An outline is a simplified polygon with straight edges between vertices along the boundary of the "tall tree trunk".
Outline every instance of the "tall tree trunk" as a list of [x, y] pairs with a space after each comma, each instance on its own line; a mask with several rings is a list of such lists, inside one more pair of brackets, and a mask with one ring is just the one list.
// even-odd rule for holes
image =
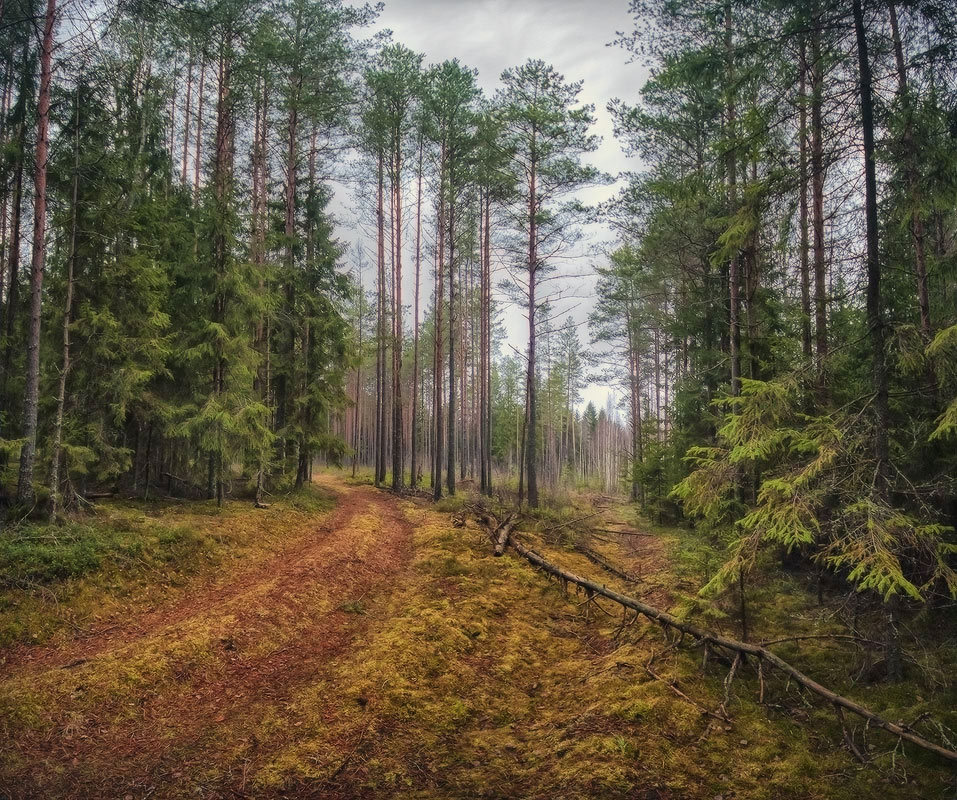
[[434, 384], [434, 418], [435, 424], [433, 474], [433, 496], [436, 501], [442, 497], [443, 437], [443, 391], [442, 382], [443, 352], [442, 341], [443, 335], [444, 269], [445, 217], [445, 145], [443, 141], [440, 159], [438, 222], [438, 242], [436, 252], [436, 275], [434, 332], [435, 358], [433, 374]]
[[915, 249], [915, 258], [914, 269], [916, 280], [921, 333], [925, 343], [930, 341], [932, 334], [926, 255], [924, 221], [923, 211], [921, 207], [922, 197], [919, 186], [916, 162], [917, 151], [913, 138], [913, 117], [905, 63], [895, 3], [891, 2], [889, 8], [891, 26], [898, 80], [900, 102], [902, 111], [905, 117], [902, 145], [905, 177], [908, 187], [912, 206], [910, 227]]
[[644, 489], [638, 478], [638, 467], [643, 461], [643, 439], [640, 398], [640, 365], [637, 336], [637, 321], [633, 319], [630, 303], [626, 310], [626, 330], [628, 338], [629, 385], [632, 446], [631, 490], [630, 497], [633, 502], [640, 502], [644, 507]]
[[[6, 153], [8, 145], [8, 124], [12, 98], [13, 78], [13, 53], [9, 52], [5, 67], [5, 75], [0, 102], [0, 146]], [[6, 285], [6, 262], [7, 244], [8, 210], [9, 195], [4, 184], [0, 204], [0, 331], [3, 327], [3, 315], [2, 300], [4, 296]], [[8, 176], [4, 173], [4, 182]]]
[[800, 239], [801, 326], [802, 336], [802, 351], [806, 361], [810, 363], [812, 356], [811, 305], [810, 296], [809, 241], [809, 221], [807, 197], [808, 191], [807, 122], [807, 55], [806, 41], [802, 36], [799, 67], [800, 73], [799, 96], [799, 161], [800, 183], [799, 189]]
[[821, 48], [820, 20], [816, 20], [811, 33], [811, 180], [814, 277], [816, 355], [821, 376], [821, 386], [822, 396], [826, 396], [826, 382], [823, 375], [824, 363], [828, 354], [827, 309], [827, 278], [825, 258], [824, 217], [823, 105], [823, 62]]
[[194, 200], [198, 201], [200, 189], [202, 143], [205, 84], [206, 61], [205, 53], [201, 58], [201, 65], [199, 81], [199, 94], [197, 108], [196, 133], [194, 161]]
[[[259, 80], [260, 92], [257, 98], [253, 159], [253, 233], [251, 245], [252, 259], [259, 269], [259, 290], [261, 294], [265, 292], [266, 237], [268, 224], [268, 200], [269, 164], [267, 155], [269, 106], [267, 87], [265, 76], [261, 75]], [[256, 382], [264, 405], [272, 408], [270, 394], [268, 321], [262, 313], [256, 323], [255, 344], [262, 360], [257, 368]], [[263, 508], [266, 479], [268, 453], [261, 449], [258, 458], [254, 506]], [[186, 146], [184, 142], [184, 184], [186, 172]], [[188, 140], [188, 124], [186, 128]]]
[[193, 78], [194, 56], [192, 44], [190, 44], [187, 74], [187, 82], [185, 102], [184, 123], [184, 137], [182, 153], [181, 174], [181, 183], [185, 188], [187, 179], [187, 171], [188, 153], [190, 137], [190, 125], [191, 99]]
[[482, 358], [482, 400], [480, 412], [481, 417], [482, 461], [482, 490], [486, 495], [491, 496], [492, 490], [491, 461], [491, 306], [490, 287], [491, 249], [490, 219], [491, 197], [490, 191], [486, 189], [484, 205], [482, 283], [481, 292], [482, 296], [481, 305], [482, 341], [480, 347]]
[[421, 251], [421, 215], [424, 147], [424, 136], [420, 134], [417, 179], [416, 223], [415, 270], [413, 337], [412, 404], [410, 426], [410, 435], [411, 465], [410, 485], [414, 490], [418, 485], [418, 425], [419, 349], [419, 315], [420, 293]]
[[[734, 71], [732, 29], [733, 22], [730, 2], [725, 4], [726, 94], [727, 135], [731, 142], [726, 157], [727, 161], [726, 168], [727, 174], [729, 211], [732, 216], [737, 212], [737, 168], [736, 149], [734, 141], [736, 136], [736, 111], [734, 99]], [[734, 253], [731, 257], [728, 269], [730, 328], [729, 334], [731, 370], [731, 396], [739, 396], [741, 387], [740, 286], [740, 254]]]
[[174, 56], [172, 68], [172, 81], [171, 94], [170, 117], [169, 146], [169, 159], [171, 165], [175, 163], [176, 155], [176, 110], [178, 91], [177, 73], [179, 62], [179, 54], [178, 50]]
[[385, 239], [384, 216], [384, 174], [383, 154], [380, 149], [379, 155], [377, 183], [377, 258], [378, 280], [377, 305], [377, 364], [376, 387], [376, 432], [375, 485], [381, 485], [385, 479], [385, 301]]
[[353, 419], [353, 441], [352, 478], [356, 477], [360, 446], [360, 433], [362, 414], [361, 397], [362, 399], [361, 382], [363, 353], [362, 344], [362, 334], [364, 290], [362, 284], [362, 263], [360, 254], [358, 266], [357, 288], [358, 298], [358, 306], [356, 324], [357, 346], [358, 353], [356, 369], [354, 414]]
[[[863, 9], [861, 0], [853, 0], [852, 5], [856, 37], [860, 84], [860, 102], [865, 174], [866, 268], [867, 279], [866, 312], [872, 355], [872, 385], [874, 396], [875, 419], [873, 449], [875, 463], [874, 500], [878, 505], [889, 503], [889, 440], [890, 416], [883, 311], [882, 307], [876, 172], [871, 67], [870, 68]], [[898, 623], [898, 599], [892, 597], [886, 607], [886, 659], [888, 676], [891, 681], [899, 681], [904, 677]]]
[[[284, 292], [287, 314], [293, 317], [296, 293], [293, 275], [295, 264], [296, 223], [298, 171], [299, 101], [302, 92], [303, 76], [296, 71], [291, 78], [289, 107], [286, 134], [284, 217], [284, 250], [283, 261], [286, 272]], [[280, 438], [282, 452], [286, 454], [289, 444], [284, 432], [289, 421], [290, 411], [290, 396], [295, 386], [295, 346], [296, 334], [295, 325], [289, 324], [283, 346], [286, 356], [282, 371], [277, 371], [275, 385], [276, 425]]]
[[[215, 148], [213, 167], [213, 187], [217, 223], [213, 235], [214, 266], [217, 282], [214, 304], [213, 319], [221, 325], [226, 320], [226, 300], [225, 280], [229, 257], [228, 235], [224, 228], [228, 205], [232, 197], [233, 143], [233, 112], [231, 92], [232, 66], [231, 62], [232, 30], [227, 28], [221, 47], [218, 67]], [[216, 435], [217, 443], [215, 453], [210, 454], [208, 489], [214, 489], [217, 506], [221, 508], [224, 498], [223, 466], [223, 429], [221, 423], [217, 423]], [[217, 342], [215, 346], [216, 356], [213, 371], [212, 392], [219, 397], [225, 390], [226, 356], [221, 343]]]
[[532, 137], [529, 182], [529, 199], [528, 274], [529, 278], [528, 291], [529, 306], [528, 310], [529, 332], [527, 375], [527, 423], [525, 437], [525, 467], [527, 475], [528, 503], [530, 507], [537, 508], [539, 504], [539, 496], [537, 480], [537, 447], [536, 442], [537, 420], [536, 373], [536, 292], [538, 261], [537, 247], [538, 243], [537, 216], [538, 207], [537, 194], [537, 152], [536, 133], [533, 129]]
[[466, 377], [469, 354], [466, 322], [468, 317], [466, 303], [468, 296], [467, 273], [464, 266], [467, 260], [460, 257], [456, 272], [458, 284], [458, 291], [457, 295], [459, 306], [457, 317], [458, 323], [458, 340], [460, 347], [460, 356], [458, 360], [459, 402], [459, 441], [461, 445], [458, 450], [460, 479], [464, 480], [466, 476], [466, 463], [468, 456], [467, 397], [466, 386]]
[[[79, 89], [76, 93], [76, 126], [74, 148], [74, 170], [72, 191], [70, 248], [67, 260], [67, 277], [62, 330], [62, 349], [51, 457], [50, 486], [50, 498], [51, 516], [56, 519], [60, 503], [60, 469], [62, 434], [67, 380], [71, 365], [70, 354], [70, 327], [72, 311], [76, 251], [78, 187], [79, 177], [79, 134], [80, 126]], [[149, 431], [152, 435], [152, 424]]]
[[402, 144], [401, 137], [397, 136], [393, 142], [392, 199], [394, 218], [394, 241], [395, 263], [393, 275], [393, 349], [392, 370], [393, 374], [392, 389], [392, 490], [398, 492], [404, 487], [404, 447], [402, 381], [402, 343], [403, 337], [402, 324], [402, 199], [401, 185], [402, 163], [401, 150]]
[[46, 209], [46, 186], [49, 139], [49, 117], [52, 68], [53, 32], [56, 13], [56, 0], [48, 0], [44, 24], [41, 54], [41, 75], [38, 98], [34, 180], [35, 194], [33, 242], [31, 265], [31, 290], [30, 323], [27, 346], [27, 362], [24, 404], [23, 444], [21, 451], [17, 498], [23, 505], [32, 504], [34, 497], [33, 476], [36, 454], [41, 326], [42, 286], [45, 264]]
[[[23, 208], [23, 182], [27, 141], [26, 111], [30, 72], [23, 70], [14, 116], [17, 120], [17, 145], [15, 151], [13, 170], [14, 180], [10, 223], [11, 229], [8, 268], [9, 282], [5, 317], [1, 326], [5, 331], [6, 342], [3, 354], [2, 370], [0, 370], [0, 402], [6, 402], [7, 398], [6, 386], [12, 364], [14, 324], [19, 304], [19, 276], [20, 254]], [[25, 43], [22, 56], [23, 65], [27, 63], [29, 56], [29, 45]], [[0, 271], [4, 265], [0, 263]]]
[[448, 377], [448, 395], [449, 399], [447, 411], [447, 457], [446, 486], [449, 494], [454, 496], [456, 485], [455, 471], [456, 461], [456, 377], [455, 343], [456, 333], [455, 285], [455, 201], [451, 188], [452, 183], [450, 175], [450, 199], [448, 213], [449, 222], [447, 239], [448, 249], [448, 271], [449, 289], [448, 327], [449, 335], [448, 350], [449, 354]]

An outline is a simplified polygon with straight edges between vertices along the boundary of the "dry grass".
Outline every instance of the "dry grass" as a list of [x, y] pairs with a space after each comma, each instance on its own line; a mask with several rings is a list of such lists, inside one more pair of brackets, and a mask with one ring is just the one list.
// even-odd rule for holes
[[[121, 790], [158, 797], [370, 797], [685, 798], [927, 798], [952, 796], [952, 776], [936, 765], [882, 759], [878, 768], [860, 769], [843, 748], [831, 717], [779, 685], [769, 687], [773, 708], [754, 703], [752, 677], [736, 682], [731, 725], [717, 724], [700, 710], [716, 708], [724, 695], [718, 671], [701, 677], [695, 655], [669, 648], [660, 631], [639, 621], [613, 640], [619, 619], [585, 607], [515, 556], [496, 559], [480, 530], [451, 528], [449, 514], [355, 486], [340, 489], [360, 510], [328, 533], [342, 548], [316, 554], [316, 560], [333, 558], [343, 583], [324, 588], [301, 578], [254, 586], [241, 600], [183, 619], [175, 627], [96, 656], [80, 666], [11, 677], [0, 688], [1, 735], [14, 744], [1, 759], [0, 784], [12, 796], [122, 796]], [[608, 559], [641, 561], [657, 598], [670, 603], [667, 541], [652, 555], [601, 544]], [[576, 572], [594, 575], [598, 569], [580, 554], [530, 537], [534, 545]], [[38, 781], [10, 792], [16, 777], [36, 776], [36, 748], [47, 746], [48, 785], [67, 791], [45, 795]], [[134, 767], [109, 767], [126, 732], [141, 736], [145, 719], [162, 737], [128, 744]], [[402, 524], [411, 531], [411, 552], [378, 561], [377, 554]], [[87, 749], [84, 763], [70, 767], [68, 752], [107, 729], [104, 752]], [[654, 655], [653, 671], [688, 695], [688, 702], [644, 669]], [[256, 632], [237, 636], [237, 618]], [[196, 721], [193, 705], [211, 706]], [[239, 668], [255, 664], [256, 681]], [[107, 768], [115, 776], [107, 786], [100, 778]]]

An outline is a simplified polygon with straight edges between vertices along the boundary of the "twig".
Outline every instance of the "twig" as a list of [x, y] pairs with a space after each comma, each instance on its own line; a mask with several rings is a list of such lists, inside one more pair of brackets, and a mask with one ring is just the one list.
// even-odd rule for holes
[[727, 716], [717, 712], [713, 712], [696, 702], [678, 688], [674, 683], [665, 679], [656, 673], [647, 665], [645, 665], [646, 672], [654, 679], [662, 683], [678, 696], [699, 710], [703, 715], [707, 715], [725, 723], [730, 723], [731, 721]]
[[741, 653], [737, 652], [729, 672], [724, 682], [724, 699], [720, 707], [723, 713], [727, 714], [727, 707], [730, 702], [730, 697], [731, 687], [735, 676], [741, 661]]
[[805, 674], [763, 646], [735, 640], [704, 629], [636, 599], [619, 593], [595, 582], [569, 572], [549, 562], [540, 555], [513, 539], [512, 545], [516, 552], [544, 572], [574, 584], [634, 610], [666, 628], [670, 628], [688, 635], [699, 642], [706, 642], [742, 656], [751, 656], [763, 660], [805, 689], [834, 704], [861, 717], [873, 725], [889, 733], [952, 762], [957, 762], [957, 749], [952, 749], [935, 743], [914, 732], [881, 717], [866, 707], [850, 699], [837, 694]]
[[868, 763], [868, 759], [864, 756], [855, 743], [847, 725], [843, 708], [839, 705], [835, 703], [835, 709], [842, 728], [843, 737], [850, 750], [861, 763]]
[[591, 514], [554, 526], [544, 529], [544, 533], [550, 533], [586, 520], [598, 515], [603, 512], [598, 511]]
[[775, 644], [808, 640], [820, 640], [825, 639], [846, 641], [850, 641], [861, 644], [866, 644], [877, 647], [883, 647], [883, 644], [872, 640], [857, 636], [844, 634], [818, 634], [816, 635], [803, 635], [763, 641], [759, 643], [763, 647]]

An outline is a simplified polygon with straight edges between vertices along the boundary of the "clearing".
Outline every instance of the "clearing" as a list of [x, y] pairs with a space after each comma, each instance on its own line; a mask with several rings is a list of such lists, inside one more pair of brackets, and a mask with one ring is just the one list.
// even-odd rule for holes
[[[191, 519], [190, 524], [212, 526], [227, 545], [230, 526], [244, 529], [244, 558], [214, 562], [153, 602], [136, 593], [92, 625], [77, 625], [70, 605], [113, 596], [115, 585], [87, 587], [59, 601], [52, 590], [16, 589], [23, 596], [0, 607], [3, 615], [22, 602], [45, 634], [37, 644], [23, 632], [0, 653], [0, 798], [330, 797], [766, 798], [941, 797], [951, 779], [941, 764], [910, 762], [903, 770], [861, 769], [844, 749], [827, 708], [818, 711], [784, 686], [769, 688], [768, 706], [756, 704], [746, 679], [737, 688], [728, 726], [702, 712], [722, 702], [721, 675], [700, 676], [691, 657], [669, 647], [658, 629], [641, 621], [627, 627], [570, 597], [516, 556], [496, 559], [478, 527], [454, 528], [447, 512], [332, 475], [320, 475], [317, 484], [336, 498], [334, 509], [293, 514], [285, 537], [275, 533], [286, 511], [235, 510]], [[630, 584], [608, 576], [608, 584], [668, 606], [681, 585], [671, 572], [665, 539], [643, 536], [605, 544], [599, 557], [614, 560], [641, 582]], [[602, 574], [593, 561], [556, 541], [534, 540], [553, 559], [583, 574]], [[40, 625], [39, 602], [63, 625]], [[645, 668], [653, 657], [655, 677]]]

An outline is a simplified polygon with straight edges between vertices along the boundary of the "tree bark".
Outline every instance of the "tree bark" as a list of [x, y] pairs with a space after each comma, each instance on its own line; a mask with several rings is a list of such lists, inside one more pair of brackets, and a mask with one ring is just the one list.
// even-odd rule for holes
[[362, 414], [361, 399], [362, 395], [361, 388], [362, 361], [363, 357], [362, 334], [364, 290], [362, 284], [362, 263], [360, 254], [358, 266], [357, 286], [358, 304], [356, 328], [358, 356], [356, 369], [353, 437], [352, 478], [356, 477], [360, 445], [360, 431]]
[[9, 284], [5, 317], [4, 321], [6, 340], [3, 357], [2, 376], [0, 383], [0, 397], [5, 397], [7, 380], [12, 364], [13, 340], [13, 329], [19, 302], [19, 273], [23, 204], [23, 179], [25, 168], [24, 156], [26, 145], [25, 96], [21, 86], [21, 95], [18, 99], [18, 105], [23, 104], [18, 130], [18, 144], [15, 157], [13, 195], [11, 206], [11, 231], [8, 268]]
[[385, 248], [384, 211], [384, 156], [380, 149], [379, 154], [377, 188], [377, 258], [378, 280], [377, 305], [377, 363], [376, 386], [376, 431], [375, 484], [379, 487], [385, 480], [385, 326]]
[[442, 338], [443, 334], [444, 268], [445, 216], [445, 145], [443, 141], [439, 166], [439, 199], [437, 220], [436, 277], [434, 325], [433, 329], [435, 358], [433, 371], [434, 389], [434, 422], [435, 426], [433, 462], [432, 466], [433, 498], [438, 501], [442, 496], [443, 414], [442, 362], [443, 358]]
[[66, 394], [66, 385], [71, 365], [70, 354], [70, 328], [72, 311], [75, 270], [78, 202], [79, 162], [79, 130], [80, 124], [79, 89], [76, 93], [76, 126], [74, 148], [74, 170], [72, 192], [70, 249], [67, 261], [67, 277], [62, 330], [62, 346], [61, 365], [58, 386], [56, 412], [53, 433], [50, 479], [50, 497], [51, 517], [56, 518], [60, 503], [60, 469], [62, 434]]
[[185, 187], [187, 178], [187, 167], [190, 132], [191, 97], [192, 91], [194, 60], [192, 45], [190, 47], [187, 74], [187, 83], [185, 100], [184, 121], [184, 137], [182, 153], [181, 176], [181, 183]]
[[[731, 3], [725, 4], [726, 93], [727, 135], [731, 142], [726, 157], [729, 211], [732, 216], [737, 212], [736, 172], [737, 168], [736, 149], [734, 142], [735, 135], [736, 113], [734, 98], [734, 68], [732, 42], [732, 21]], [[736, 252], [731, 256], [728, 271], [730, 328], [729, 332], [731, 373], [731, 394], [736, 397], [740, 395], [741, 383], [740, 292], [740, 255]]]
[[[881, 267], [879, 259], [879, 233], [872, 90], [872, 80], [863, 10], [861, 0], [853, 0], [852, 6], [859, 66], [860, 102], [865, 174], [866, 268], [867, 279], [866, 313], [872, 356], [872, 385], [876, 418], [874, 428], [873, 452], [875, 463], [873, 490], [875, 503], [882, 505], [889, 502], [889, 439], [890, 417], [884, 324], [881, 291]], [[885, 654], [888, 679], [896, 683], [903, 678], [903, 664], [898, 626], [899, 598], [892, 595], [885, 603]]]
[[447, 411], [447, 454], [446, 487], [449, 494], [454, 496], [456, 485], [455, 469], [456, 455], [456, 386], [455, 331], [456, 318], [455, 301], [455, 204], [452, 192], [451, 174], [449, 181], [451, 195], [448, 212], [449, 220], [447, 240], [448, 248], [448, 273], [449, 287], [448, 328], [449, 334], [448, 395], [449, 399]]
[[413, 349], [412, 400], [410, 427], [411, 472], [410, 479], [410, 487], [414, 489], [418, 486], [418, 417], [419, 355], [419, 319], [421, 256], [421, 218], [424, 142], [424, 136], [420, 134], [417, 180], [415, 270]]
[[802, 350], [805, 360], [810, 363], [812, 356], [811, 304], [810, 297], [809, 242], [809, 219], [807, 198], [808, 190], [807, 123], [807, 62], [806, 41], [802, 37], [800, 54], [799, 123], [799, 161], [800, 183], [799, 193], [800, 225], [800, 255], [801, 312]]
[[392, 490], [398, 492], [404, 487], [404, 448], [402, 382], [402, 343], [403, 339], [402, 320], [402, 197], [401, 186], [402, 164], [402, 144], [401, 137], [397, 135], [393, 142], [392, 190], [394, 218], [394, 243], [395, 263], [393, 275], [393, 348], [392, 371], [393, 375], [392, 388]]
[[529, 179], [529, 200], [528, 204], [529, 224], [528, 251], [528, 274], [529, 278], [528, 293], [529, 304], [528, 311], [529, 333], [528, 356], [526, 383], [527, 406], [524, 456], [527, 485], [527, 500], [530, 507], [537, 508], [539, 504], [539, 496], [537, 478], [537, 448], [536, 443], [537, 421], [536, 374], [536, 287], [538, 262], [537, 243], [537, 154], [536, 131], [532, 131]]
[[199, 93], [197, 106], [196, 135], [194, 159], [194, 179], [193, 183], [194, 197], [194, 201], [198, 202], [200, 189], [201, 161], [205, 83], [206, 59], [204, 54], [201, 59], [201, 67], [199, 79]]
[[46, 206], [46, 185], [49, 142], [49, 119], [52, 66], [53, 34], [56, 12], [56, 0], [48, 0], [41, 49], [41, 76], [38, 96], [34, 183], [35, 192], [33, 242], [31, 265], [31, 290], [30, 323], [27, 346], [27, 361], [24, 403], [23, 445], [21, 451], [17, 498], [24, 505], [32, 504], [34, 497], [33, 477], [36, 453], [41, 328], [42, 286], [45, 266]]
[[915, 161], [917, 152], [913, 137], [913, 118], [906, 69], [895, 4], [890, 2], [889, 10], [901, 105], [905, 119], [902, 143], [905, 177], [908, 187], [912, 205], [910, 226], [915, 252], [914, 272], [917, 284], [917, 295], [920, 318], [920, 330], [925, 343], [931, 341], [932, 335], [930, 304], [926, 258], [924, 219], [921, 204], [922, 200]]
[[487, 189], [485, 197], [484, 218], [484, 237], [482, 283], [482, 306], [481, 310], [483, 333], [481, 348], [483, 356], [482, 373], [483, 401], [481, 410], [482, 426], [482, 460], [483, 490], [486, 495], [492, 495], [491, 449], [491, 323], [491, 197], [490, 193]]
[[823, 372], [828, 353], [827, 310], [827, 277], [825, 257], [824, 217], [823, 110], [823, 67], [819, 21], [815, 21], [811, 34], [811, 180], [813, 243], [816, 357], [821, 375], [821, 386], [822, 396], [827, 393]]

